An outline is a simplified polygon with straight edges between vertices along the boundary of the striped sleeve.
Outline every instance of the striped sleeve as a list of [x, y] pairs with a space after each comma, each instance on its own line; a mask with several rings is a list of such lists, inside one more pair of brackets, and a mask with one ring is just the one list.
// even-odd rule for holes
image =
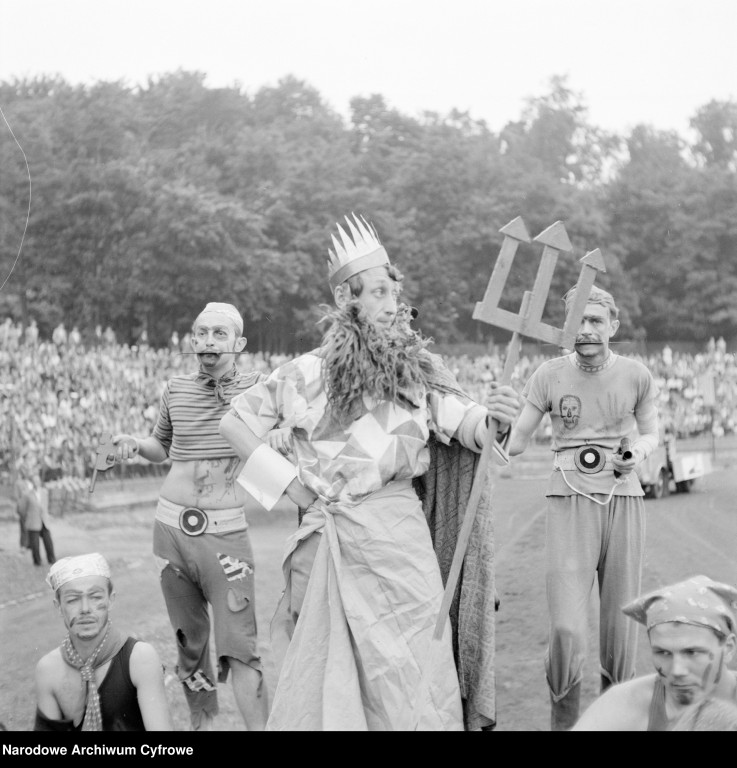
[[173, 429], [169, 413], [169, 383], [167, 382], [160, 400], [159, 416], [153, 430], [152, 434], [161, 444], [164, 448], [168, 456], [170, 451], [173, 435]]

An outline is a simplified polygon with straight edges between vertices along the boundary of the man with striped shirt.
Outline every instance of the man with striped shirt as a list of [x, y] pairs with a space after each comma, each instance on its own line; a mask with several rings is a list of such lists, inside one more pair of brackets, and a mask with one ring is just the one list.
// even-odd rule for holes
[[[193, 323], [191, 344], [199, 362], [199, 371], [170, 378], [161, 396], [159, 417], [152, 434], [141, 439], [123, 433], [114, 437], [119, 461], [138, 456], [155, 463], [171, 459], [171, 467], [161, 487], [154, 525], [153, 548], [159, 569], [162, 590], [177, 641], [178, 673], [188, 702], [193, 730], [208, 730], [218, 710], [216, 683], [225, 681], [231, 670], [235, 698], [248, 730], [262, 730], [269, 710], [257, 642], [254, 593], [254, 563], [244, 510], [245, 492], [236, 479], [243, 465], [232, 448], [218, 433], [219, 423], [234, 396], [246, 390], [263, 376], [259, 372], [240, 373], [235, 364], [236, 355], [246, 347], [242, 316], [232, 304], [209, 302]], [[211, 629], [208, 604], [212, 610], [219, 679], [213, 676], [209, 645]]]

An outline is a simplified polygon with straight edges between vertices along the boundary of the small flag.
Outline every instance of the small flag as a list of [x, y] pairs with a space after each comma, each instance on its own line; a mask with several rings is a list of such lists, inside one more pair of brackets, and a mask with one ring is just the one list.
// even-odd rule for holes
[[211, 691], [215, 690], [215, 686], [211, 683], [201, 670], [197, 670], [194, 674], [189, 677], [184, 682], [191, 691], [195, 692], [204, 690], [205, 691]]
[[246, 578], [246, 576], [253, 574], [253, 567], [246, 562], [235, 557], [226, 555], [221, 553], [217, 553], [218, 558], [228, 580], [232, 581]]

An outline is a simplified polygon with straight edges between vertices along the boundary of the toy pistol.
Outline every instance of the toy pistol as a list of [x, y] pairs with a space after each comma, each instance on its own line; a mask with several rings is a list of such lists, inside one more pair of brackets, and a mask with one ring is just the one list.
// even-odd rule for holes
[[97, 450], [93, 472], [89, 489], [89, 493], [93, 492], [95, 487], [98, 471], [105, 471], [111, 468], [115, 463], [115, 457], [116, 447], [112, 441], [112, 435], [108, 434], [105, 436], [101, 437]]
[[[630, 438], [624, 437], [621, 441], [617, 454], [621, 456], [623, 460], [627, 460], [631, 459], [633, 455], [631, 449]], [[619, 478], [620, 473], [614, 469], [614, 476]]]

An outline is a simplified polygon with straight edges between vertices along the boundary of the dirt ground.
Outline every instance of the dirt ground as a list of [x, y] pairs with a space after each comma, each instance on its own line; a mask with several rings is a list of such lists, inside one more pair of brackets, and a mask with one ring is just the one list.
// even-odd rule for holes
[[[542, 563], [545, 536], [544, 509], [545, 472], [518, 473], [495, 480], [496, 560], [497, 589], [502, 601], [497, 616], [497, 731], [549, 731], [549, 705], [543, 665], [547, 634], [546, 604]], [[182, 691], [173, 673], [176, 662], [175, 646], [151, 554], [152, 508], [126, 512], [76, 513], [54, 521], [53, 534], [58, 557], [90, 551], [101, 551], [111, 562], [117, 595], [112, 615], [119, 625], [133, 631], [156, 647], [166, 668], [167, 691], [176, 730], [188, 730], [188, 716]], [[723, 457], [716, 460], [714, 472], [696, 483], [690, 492], [645, 502], [648, 516], [644, 589], [700, 573], [737, 584], [737, 476], [734, 458]], [[35, 662], [63, 639], [63, 625], [51, 602], [50, 592], [43, 581], [48, 567], [33, 567], [28, 550], [19, 549], [17, 523], [0, 521], [0, 578], [4, 588], [0, 597], [0, 646], [3, 650], [0, 720], [9, 731], [31, 730], [35, 705], [32, 679]], [[288, 508], [270, 519], [260, 516], [252, 521], [251, 532], [256, 561], [257, 615], [267, 688], [273, 693], [276, 680], [270, 659], [268, 625], [282, 586], [281, 559], [284, 541], [297, 522]], [[595, 592], [592, 596], [590, 648], [583, 689], [584, 706], [597, 695], [599, 680], [597, 660], [597, 607]], [[215, 722], [217, 731], [244, 730], [228, 683], [219, 687], [221, 713]], [[641, 632], [638, 648], [638, 674], [651, 669], [645, 639]]]

